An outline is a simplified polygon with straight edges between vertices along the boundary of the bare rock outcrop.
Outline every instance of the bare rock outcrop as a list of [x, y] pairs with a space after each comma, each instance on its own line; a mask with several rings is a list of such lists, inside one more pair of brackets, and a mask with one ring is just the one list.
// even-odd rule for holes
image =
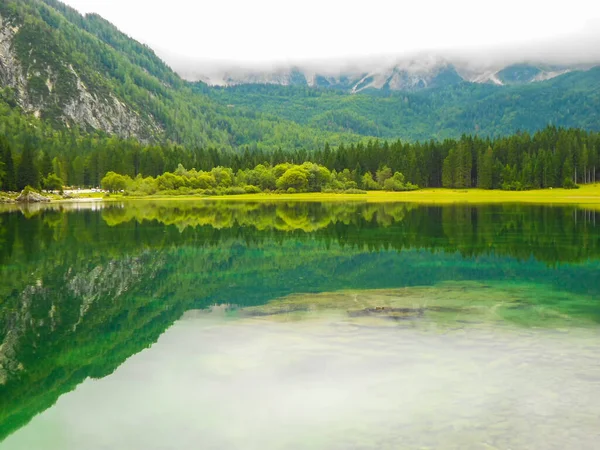
[[51, 202], [49, 198], [45, 197], [40, 194], [30, 190], [25, 189], [21, 194], [17, 197], [16, 202], [21, 203], [44, 203]]
[[[52, 114], [54, 119], [62, 122], [68, 126], [75, 124], [85, 129], [101, 130], [125, 138], [133, 137], [147, 142], [153, 135], [161, 133], [162, 129], [151, 116], [142, 116], [138, 111], [111, 92], [103, 92], [86, 85], [78, 72], [68, 60], [58, 59], [43, 67], [32, 68], [30, 63], [22, 61], [18, 56], [14, 43], [23, 26], [13, 23], [6, 17], [0, 16], [0, 90], [7, 87], [13, 90], [16, 103], [26, 112], [36, 116], [48, 118], [48, 114]], [[32, 94], [32, 79], [42, 80], [46, 85], [38, 85]], [[63, 85], [63, 90], [56, 89], [56, 85]]]

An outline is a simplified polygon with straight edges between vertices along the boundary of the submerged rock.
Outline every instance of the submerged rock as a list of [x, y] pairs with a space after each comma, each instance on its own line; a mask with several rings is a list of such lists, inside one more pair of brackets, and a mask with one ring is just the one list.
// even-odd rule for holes
[[19, 203], [35, 203], [50, 202], [50, 199], [30, 190], [25, 190], [17, 197], [16, 201]]

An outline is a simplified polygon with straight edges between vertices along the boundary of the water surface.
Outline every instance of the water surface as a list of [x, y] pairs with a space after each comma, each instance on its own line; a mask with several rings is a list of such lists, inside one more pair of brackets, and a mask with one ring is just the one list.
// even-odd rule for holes
[[0, 449], [327, 448], [600, 448], [600, 365], [597, 359], [600, 331], [600, 225], [595, 212], [571, 207], [508, 205], [481, 206], [338, 203], [139, 203], [119, 205], [13, 211], [0, 214]]

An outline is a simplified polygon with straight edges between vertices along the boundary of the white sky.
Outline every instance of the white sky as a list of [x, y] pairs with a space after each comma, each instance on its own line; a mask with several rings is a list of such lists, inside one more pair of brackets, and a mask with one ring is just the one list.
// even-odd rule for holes
[[550, 48], [568, 40], [571, 47], [566, 52], [598, 52], [599, 45], [592, 45], [591, 34], [598, 44], [600, 24], [600, 1], [586, 0], [497, 0], [421, 0], [403, 1], [381, 0], [359, 1], [349, 0], [305, 0], [301, 2], [289, 2], [285, 0], [231, 0], [227, 1], [159, 0], [62, 0], [83, 12], [96, 12], [136, 39], [149, 45], [172, 65], [185, 60], [247, 65], [337, 59], [443, 50], [466, 51], [531, 47], [540, 44]]

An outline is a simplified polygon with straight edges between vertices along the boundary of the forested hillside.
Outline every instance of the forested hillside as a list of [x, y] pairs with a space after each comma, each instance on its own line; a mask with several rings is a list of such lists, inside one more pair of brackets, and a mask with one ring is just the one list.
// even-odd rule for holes
[[0, 182], [3, 190], [20, 189], [27, 185], [49, 188], [56, 185], [97, 186], [109, 170], [130, 177], [156, 177], [181, 165], [187, 170], [209, 171], [222, 165], [234, 173], [261, 165], [316, 163], [335, 173], [352, 172], [358, 188], [367, 172], [375, 176], [385, 166], [417, 186], [482, 187], [515, 189], [554, 186], [595, 181], [598, 167], [598, 131], [600, 127], [600, 67], [566, 74], [544, 82], [507, 86], [461, 82], [409, 92], [374, 90], [353, 94], [317, 88], [256, 85], [220, 88], [184, 81], [149, 48], [131, 39], [98, 15], [83, 15], [55, 0], [4, 0], [0, 6]]
[[534, 132], [551, 125], [600, 131], [600, 66], [586, 71], [569, 73], [547, 81], [523, 85], [501, 86], [463, 82], [444, 87], [427, 89], [416, 92], [401, 92], [372, 90], [353, 95], [322, 88], [267, 85], [244, 85], [205, 91], [213, 98], [224, 104], [247, 107], [307, 125], [334, 132], [349, 132], [383, 138], [401, 138], [411, 140], [457, 138], [463, 133], [494, 137], [507, 135], [522, 131]]
[[[195, 91], [156, 56], [153, 51], [124, 35], [113, 26], [96, 15], [82, 16], [74, 10], [54, 0], [8, 0], [0, 3], [0, 87], [4, 88], [3, 96], [8, 105], [40, 118], [60, 130], [77, 126], [84, 132], [100, 131], [126, 138], [131, 137], [147, 141], [162, 142], [171, 141], [191, 147], [217, 147], [227, 149], [248, 145], [269, 149], [285, 145], [289, 148], [314, 147], [324, 140], [341, 141], [341, 137], [253, 111], [218, 104], [202, 93]], [[5, 129], [7, 134], [15, 134], [22, 130]], [[344, 140], [353, 138], [346, 134]]]

